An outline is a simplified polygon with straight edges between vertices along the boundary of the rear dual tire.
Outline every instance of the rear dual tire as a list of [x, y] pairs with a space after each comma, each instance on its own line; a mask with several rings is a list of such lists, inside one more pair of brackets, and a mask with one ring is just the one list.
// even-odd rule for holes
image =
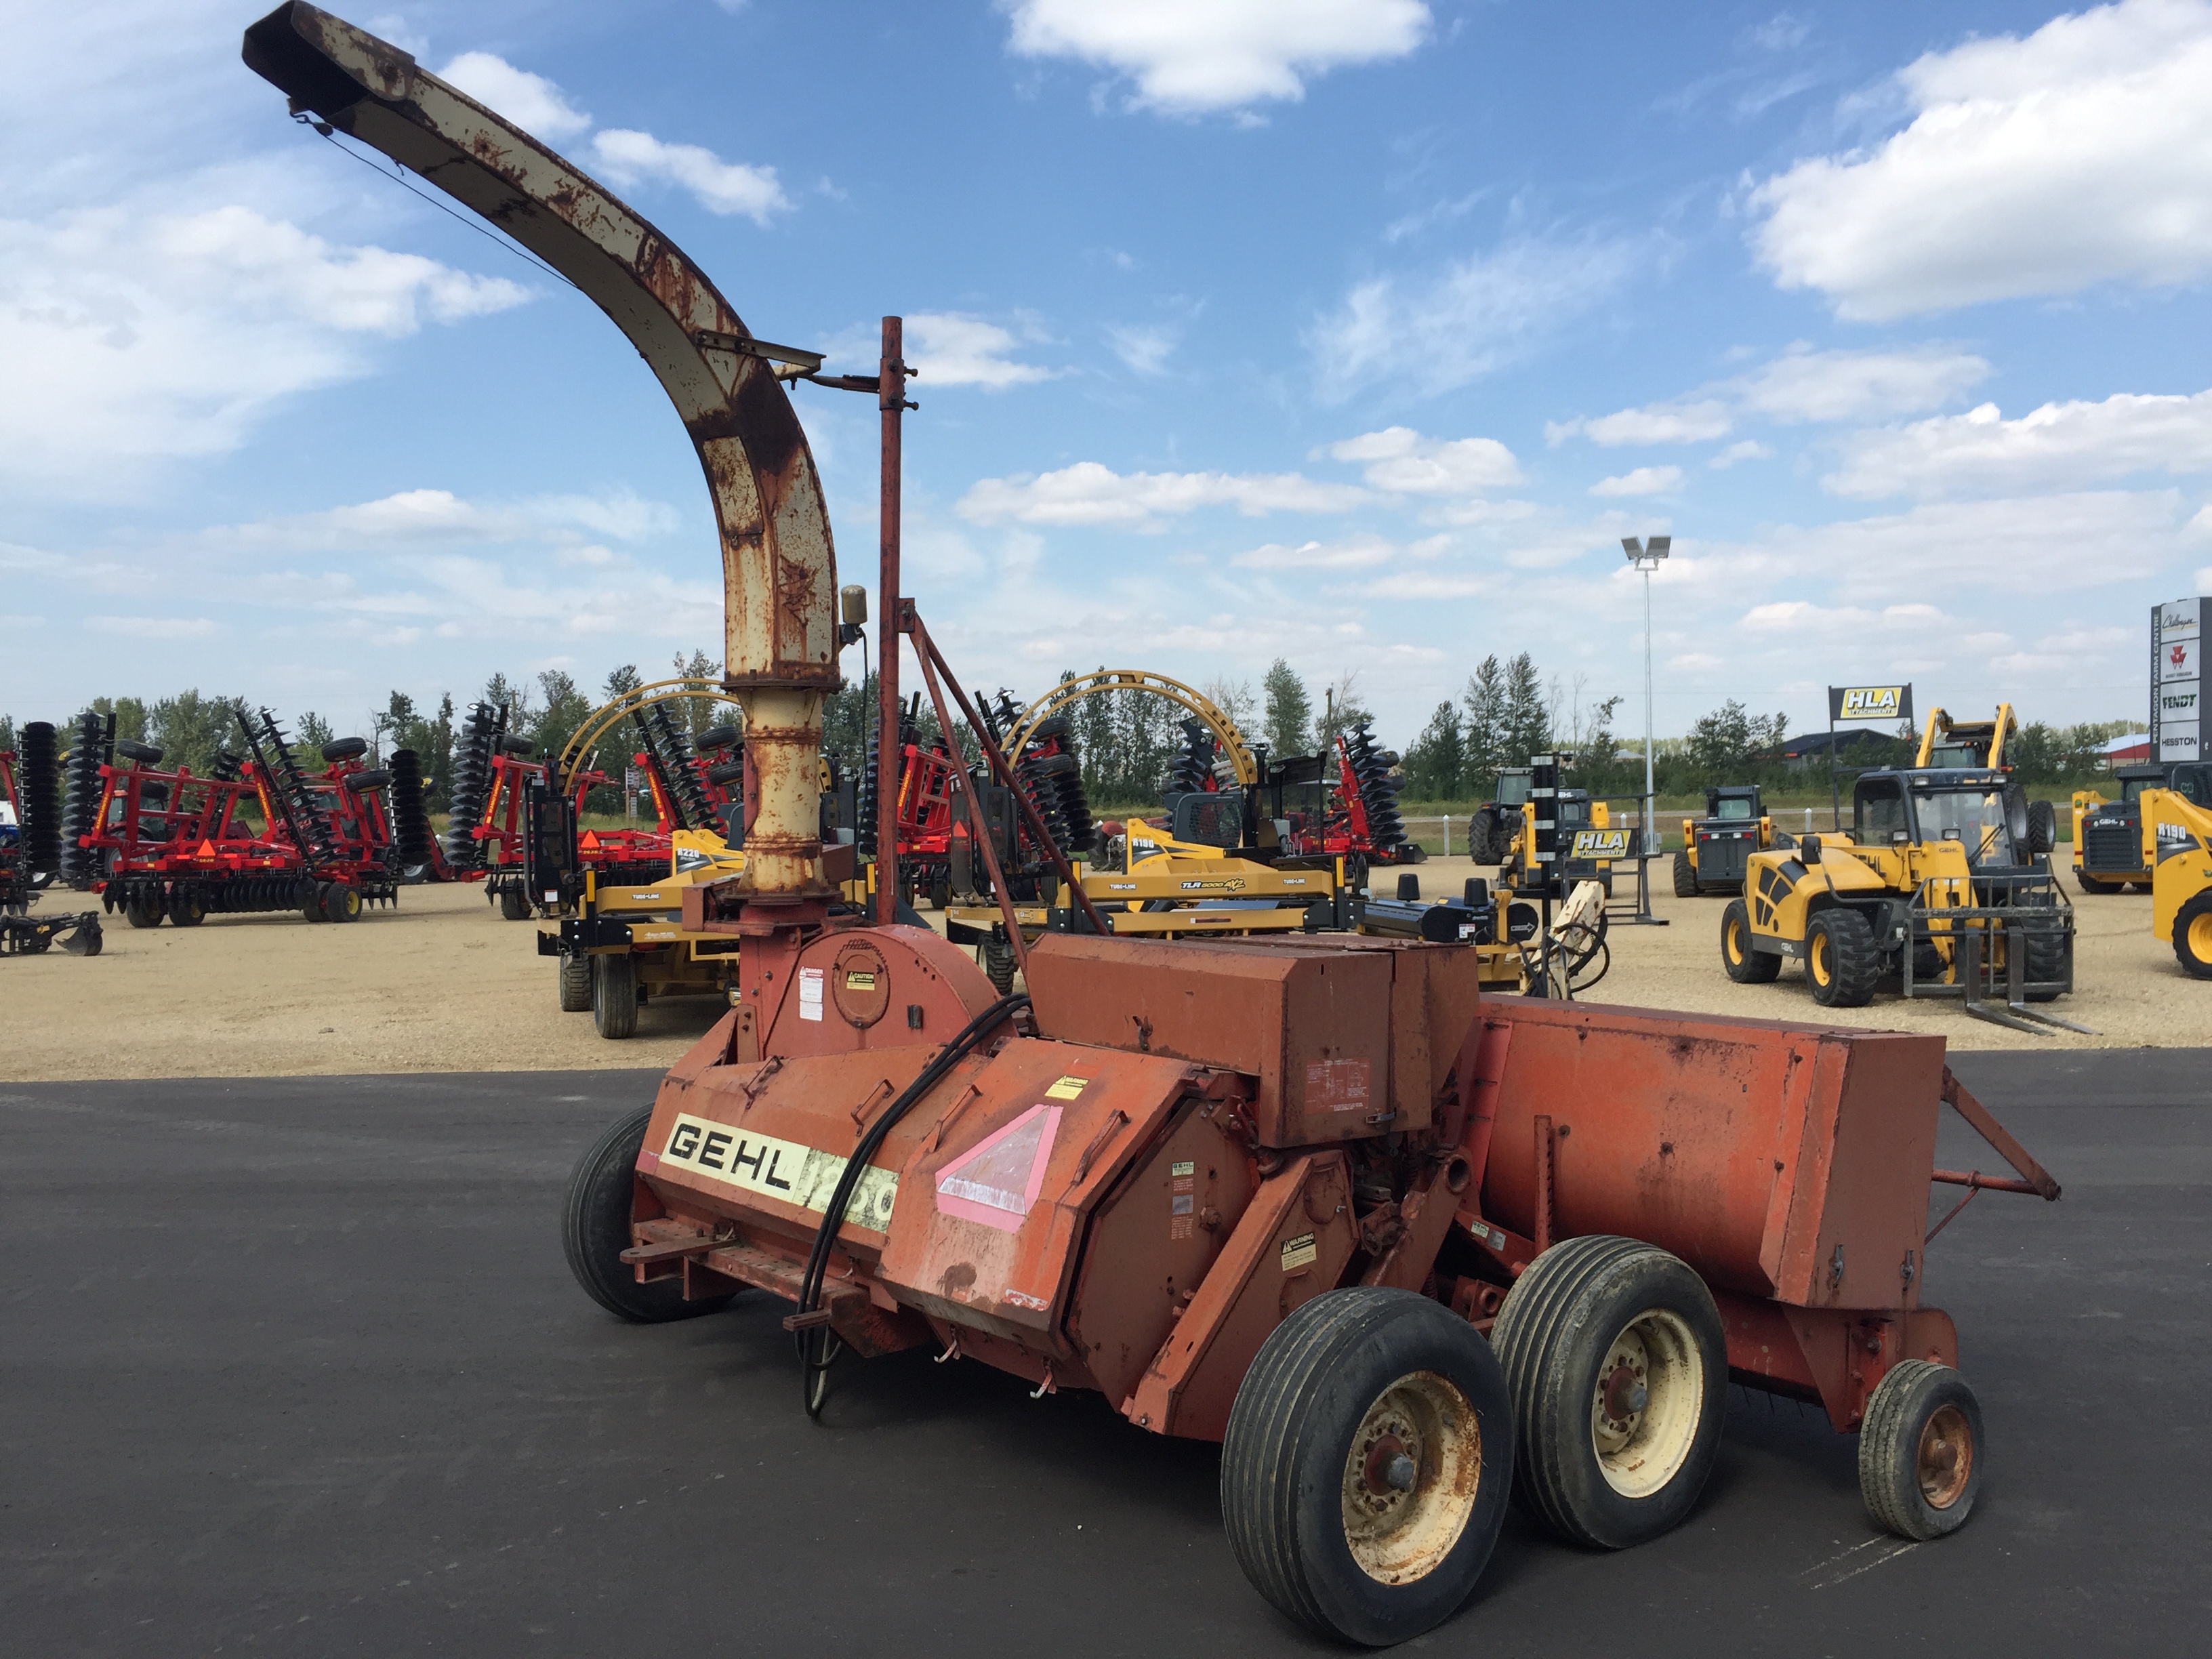
[[1508, 1385], [1516, 1433], [1515, 1494], [1522, 1509], [1562, 1538], [1588, 1547], [1619, 1549], [1643, 1543], [1675, 1528], [1695, 1504], [1717, 1458], [1728, 1376], [1724, 1329], [1711, 1294], [1697, 1273], [1672, 1254], [1634, 1239], [1600, 1235], [1566, 1240], [1538, 1257], [1515, 1283], [1499, 1312], [1491, 1337]]
[[1322, 1637], [1382, 1647], [1418, 1637], [1455, 1613], [1480, 1577], [1502, 1526], [1513, 1478], [1513, 1422], [1504, 1379], [1489, 1345], [1468, 1322], [1425, 1297], [1399, 1290], [1358, 1286], [1322, 1293], [1297, 1308], [1266, 1340], [1239, 1387], [1222, 1451], [1221, 1505], [1231, 1549], [1253, 1586], [1283, 1614]]

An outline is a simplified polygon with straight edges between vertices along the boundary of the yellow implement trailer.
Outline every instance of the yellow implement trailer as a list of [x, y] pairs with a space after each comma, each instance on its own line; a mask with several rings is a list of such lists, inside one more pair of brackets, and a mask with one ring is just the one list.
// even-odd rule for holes
[[2179, 967], [2192, 977], [2212, 980], [2212, 804], [2193, 801], [2177, 790], [2152, 789], [2142, 795], [2142, 855], [2153, 869], [2153, 925], [2154, 938], [2171, 940]]

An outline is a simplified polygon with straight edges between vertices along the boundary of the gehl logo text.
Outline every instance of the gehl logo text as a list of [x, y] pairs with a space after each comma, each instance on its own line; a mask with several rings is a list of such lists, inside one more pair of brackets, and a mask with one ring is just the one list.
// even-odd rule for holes
[[726, 1170], [733, 1176], [746, 1175], [769, 1187], [787, 1189], [792, 1185], [775, 1173], [782, 1154], [781, 1149], [753, 1145], [743, 1135], [714, 1131], [703, 1134], [695, 1124], [680, 1122], [670, 1140], [665, 1156], [679, 1161], [691, 1162], [711, 1170]]

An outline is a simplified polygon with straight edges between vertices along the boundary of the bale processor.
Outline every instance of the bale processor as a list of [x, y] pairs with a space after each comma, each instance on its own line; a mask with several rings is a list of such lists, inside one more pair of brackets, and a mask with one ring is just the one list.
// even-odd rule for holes
[[[599, 302], [645, 356], [682, 413], [708, 479], [725, 559], [727, 687], [747, 714], [745, 870], [684, 890], [686, 925], [742, 943], [735, 1006], [578, 1164], [563, 1215], [568, 1263], [596, 1301], [635, 1322], [708, 1312], [750, 1287], [787, 1298], [807, 1408], [819, 1412], [834, 1358], [925, 1346], [1054, 1389], [1095, 1389], [1138, 1431], [1222, 1441], [1224, 1518], [1240, 1564], [1273, 1606], [1310, 1629], [1372, 1645], [1412, 1638], [1452, 1615], [1482, 1572], [1512, 1494], [1561, 1536], [1601, 1548], [1632, 1546], [1680, 1522], [1712, 1468], [1729, 1378], [1820, 1402], [1838, 1430], [1859, 1430], [1862, 1490], [1876, 1520], [1910, 1538], [1938, 1537], [1966, 1521], [1986, 1471], [1981, 1420], [1948, 1316], [1922, 1304], [1929, 1178], [2057, 1196], [2057, 1187], [1945, 1070], [1941, 1039], [1480, 997], [1472, 954], [1455, 945], [1350, 938], [1175, 945], [1062, 935], [1023, 947], [1027, 993], [1000, 996], [964, 955], [923, 928], [879, 923], [836, 915], [817, 829], [821, 707], [836, 673], [833, 544], [814, 465], [776, 365], [808, 375], [807, 355], [763, 344], [675, 246], [580, 171], [379, 40], [297, 3], [247, 30], [246, 59], [307, 115], [382, 151], [495, 222]], [[898, 583], [896, 489], [883, 516], [885, 704], [906, 632], [947, 727], [945, 666]], [[1990, 1138], [2019, 1179], [1931, 1170], [1940, 1101]], [[890, 481], [906, 374], [891, 319], [878, 378]]]

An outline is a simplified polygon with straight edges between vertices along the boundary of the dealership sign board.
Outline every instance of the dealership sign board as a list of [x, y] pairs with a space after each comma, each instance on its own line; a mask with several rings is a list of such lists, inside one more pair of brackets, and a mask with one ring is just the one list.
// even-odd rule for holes
[[1913, 717], [1911, 686], [1905, 684], [1828, 688], [1831, 723], [1857, 720], [1910, 721]]
[[2152, 753], [2161, 762], [2191, 761], [2204, 757], [2207, 738], [2212, 736], [2201, 696], [2203, 599], [2188, 599], [2154, 606], [2152, 614], [2150, 690]]

